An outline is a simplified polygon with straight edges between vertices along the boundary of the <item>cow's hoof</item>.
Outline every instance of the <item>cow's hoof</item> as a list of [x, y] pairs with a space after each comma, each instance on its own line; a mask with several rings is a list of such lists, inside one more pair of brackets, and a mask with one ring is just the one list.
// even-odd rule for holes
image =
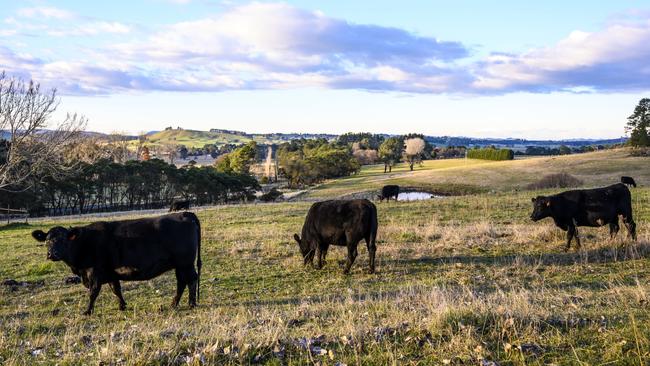
[[90, 316], [92, 313], [92, 311], [91, 310], [87, 310], [83, 312], [82, 315], [86, 316]]
[[120, 304], [119, 309], [121, 311], [125, 311], [127, 307], [125, 302], [124, 304]]
[[375, 270], [374, 269], [370, 269], [366, 272], [369, 274], [374, 274], [375, 272]]

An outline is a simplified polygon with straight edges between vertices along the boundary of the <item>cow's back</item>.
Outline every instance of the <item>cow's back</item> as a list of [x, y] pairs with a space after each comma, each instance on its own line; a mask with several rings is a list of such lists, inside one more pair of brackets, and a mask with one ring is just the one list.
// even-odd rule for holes
[[160, 217], [97, 223], [87, 226], [97, 234], [94, 243], [98, 259], [123, 276], [123, 279], [145, 279], [152, 278], [170, 269], [191, 266], [196, 258], [200, 233], [198, 229], [198, 218], [192, 213], [185, 212], [166, 215]]
[[303, 237], [319, 237], [325, 240], [332, 240], [332, 244], [344, 245], [341, 241], [343, 235], [357, 234], [353, 236], [361, 235], [362, 237], [376, 225], [376, 208], [374, 204], [366, 199], [361, 200], [335, 200], [319, 202], [313, 204], [309, 211], [303, 227]]

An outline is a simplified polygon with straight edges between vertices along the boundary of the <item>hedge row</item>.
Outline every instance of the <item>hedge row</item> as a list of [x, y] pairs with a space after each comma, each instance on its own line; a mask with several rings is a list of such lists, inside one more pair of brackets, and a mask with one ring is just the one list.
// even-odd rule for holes
[[481, 149], [472, 149], [467, 151], [467, 158], [499, 161], [502, 160], [514, 160], [514, 151], [509, 149], [479, 148]]

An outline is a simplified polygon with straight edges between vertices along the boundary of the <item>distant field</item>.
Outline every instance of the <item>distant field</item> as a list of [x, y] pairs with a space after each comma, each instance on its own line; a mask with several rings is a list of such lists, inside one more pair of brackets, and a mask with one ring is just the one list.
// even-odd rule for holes
[[383, 174], [383, 165], [365, 166], [358, 175], [326, 182], [311, 191], [309, 196], [314, 198], [343, 196], [361, 192], [380, 189], [384, 184], [397, 184], [403, 186], [417, 187], [444, 194], [456, 194], [477, 193], [489, 191], [504, 191], [519, 190], [547, 174], [566, 172], [583, 180], [586, 186], [599, 186], [618, 182], [621, 175], [631, 175], [641, 184], [650, 185], [650, 164], [647, 158], [628, 156], [627, 150], [619, 149], [572, 155], [528, 158], [519, 160], [495, 162], [491, 161], [467, 159], [457, 159], [424, 161], [422, 166], [416, 167], [414, 172], [410, 172], [406, 164], [400, 164], [393, 168], [392, 173]]
[[[80, 316], [88, 298], [83, 286], [63, 283], [69, 272], [64, 264], [46, 261], [44, 247], [38, 246], [28, 233], [37, 228], [85, 223], [56, 221], [30, 226], [14, 225], [0, 229], [0, 278], [27, 282], [22, 286], [0, 285], [0, 364], [188, 364], [353, 365], [416, 364], [487, 365], [490, 360], [503, 365], [646, 365], [650, 358], [650, 187], [632, 189], [639, 239], [637, 243], [626, 241], [624, 228], [614, 242], [607, 239], [607, 228], [582, 228], [583, 250], [563, 253], [564, 234], [547, 220], [535, 224], [528, 219], [531, 209], [530, 197], [542, 192], [518, 192], [511, 189], [555, 169], [569, 168], [590, 185], [604, 184], [624, 171], [645, 183], [650, 175], [650, 166], [619, 152], [535, 160], [506, 163], [490, 163], [458, 160], [430, 162], [412, 178], [397, 170], [393, 179], [423, 184], [457, 181], [481, 187], [503, 182], [497, 191], [423, 201], [378, 204], [379, 222], [377, 275], [366, 274], [367, 252], [362, 243], [351, 276], [341, 274], [345, 249], [331, 248], [323, 271], [304, 267], [292, 234], [299, 231], [309, 202], [228, 206], [199, 211], [203, 232], [203, 266], [200, 307], [194, 310], [186, 309], [187, 294], [179, 311], [168, 308], [176, 285], [172, 272], [148, 282], [122, 284], [129, 310], [121, 313], [109, 288], [102, 289], [93, 317]], [[365, 170], [359, 177], [329, 183], [315, 193], [332, 196], [374, 187], [384, 183], [376, 167]]]
[[148, 136], [148, 142], [154, 145], [161, 144], [171, 144], [184, 145], [189, 148], [192, 147], [202, 147], [207, 144], [214, 144], [221, 145], [230, 143], [239, 144], [245, 143], [252, 140], [243, 136], [223, 133], [217, 133], [206, 131], [182, 130], [164, 130]]
[[[202, 147], [207, 144], [215, 144], [217, 145], [232, 144], [240, 145], [252, 141], [262, 144], [279, 144], [287, 141], [288, 136], [284, 135], [285, 138], [273, 135], [269, 136], [261, 134], [252, 134], [245, 136], [234, 134], [208, 131], [186, 130], [177, 130], [173, 129], [157, 132], [148, 136], [148, 143], [155, 145], [165, 144], [180, 145], [184, 145], [189, 148], [192, 147]], [[293, 138], [300, 138], [296, 134]]]

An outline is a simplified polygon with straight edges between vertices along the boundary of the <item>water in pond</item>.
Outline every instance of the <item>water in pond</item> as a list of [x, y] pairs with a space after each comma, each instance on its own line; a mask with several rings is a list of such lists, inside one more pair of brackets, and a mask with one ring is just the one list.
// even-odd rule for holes
[[401, 201], [409, 201], [426, 200], [441, 197], [430, 193], [424, 192], [401, 192], [398, 196], [398, 200]]

